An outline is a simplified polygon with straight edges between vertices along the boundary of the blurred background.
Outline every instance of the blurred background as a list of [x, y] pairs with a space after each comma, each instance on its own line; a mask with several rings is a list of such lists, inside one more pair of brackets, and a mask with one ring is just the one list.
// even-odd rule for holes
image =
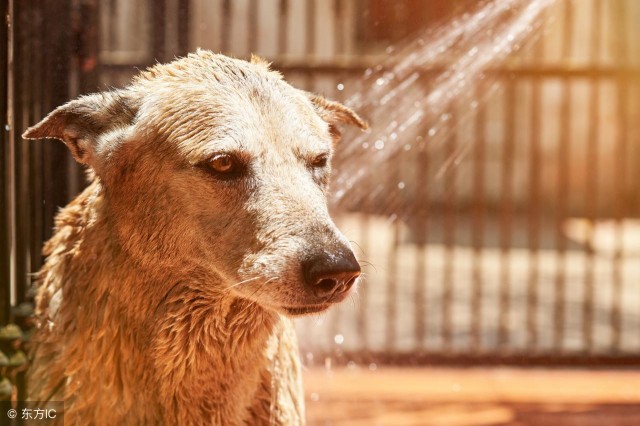
[[[3, 118], [0, 201], [0, 324], [13, 321], [11, 307], [32, 299], [31, 279], [42, 263], [41, 246], [51, 235], [54, 214], [85, 186], [84, 175], [61, 142], [23, 142], [19, 135], [53, 108], [78, 95], [125, 85], [139, 69], [203, 48], [247, 59], [253, 52], [267, 59], [294, 85], [352, 105], [374, 125], [368, 134], [346, 131], [338, 149], [332, 206], [338, 225], [353, 242], [365, 276], [357, 295], [329, 314], [298, 321], [299, 339], [307, 377], [308, 411], [311, 424], [359, 425], [588, 424], [640, 424], [640, 79], [640, 2], [633, 0], [514, 0], [492, 21], [497, 2], [436, 0], [0, 0], [0, 16], [8, 16], [0, 44], [0, 114]], [[461, 81], [444, 101], [432, 97], [454, 77]], [[399, 95], [391, 108], [407, 116], [394, 117], [385, 101], [387, 94]], [[412, 110], [427, 111], [410, 123]], [[536, 14], [524, 23], [520, 18], [535, 8]]]

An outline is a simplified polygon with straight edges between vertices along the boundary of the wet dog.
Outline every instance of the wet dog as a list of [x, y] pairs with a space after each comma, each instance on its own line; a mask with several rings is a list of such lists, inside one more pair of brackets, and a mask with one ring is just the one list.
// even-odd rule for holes
[[242, 61], [200, 50], [184, 58], [144, 71], [123, 89], [81, 97], [61, 106], [23, 134], [26, 139], [53, 138], [63, 140], [76, 160], [88, 167], [92, 183], [57, 215], [55, 234], [45, 247], [46, 263], [39, 273], [37, 308], [40, 323], [29, 378], [30, 400], [65, 400], [65, 424], [304, 424], [304, 408], [297, 349], [291, 317], [320, 312], [345, 299], [361, 271], [347, 241], [329, 217], [326, 202], [331, 160], [340, 122], [366, 128], [365, 123], [347, 107], [290, 86], [262, 60]]

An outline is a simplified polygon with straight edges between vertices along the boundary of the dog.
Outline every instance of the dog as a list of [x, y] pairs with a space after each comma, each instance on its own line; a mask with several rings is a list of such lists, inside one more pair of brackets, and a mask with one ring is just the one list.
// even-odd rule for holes
[[368, 127], [355, 112], [341, 104], [293, 87], [263, 59], [239, 60], [202, 50], [142, 72], [125, 88], [81, 97], [59, 107], [22, 135], [27, 139], [55, 138], [63, 141], [77, 161], [87, 167], [91, 184], [56, 216], [54, 236], [45, 244], [46, 261], [39, 273], [36, 301], [38, 322], [28, 380], [29, 400], [65, 401], [65, 424], [299, 425], [305, 422], [299, 360], [292, 317], [321, 312], [344, 299], [358, 280], [360, 268], [347, 240], [330, 219], [326, 202], [333, 149], [340, 136], [339, 124]]

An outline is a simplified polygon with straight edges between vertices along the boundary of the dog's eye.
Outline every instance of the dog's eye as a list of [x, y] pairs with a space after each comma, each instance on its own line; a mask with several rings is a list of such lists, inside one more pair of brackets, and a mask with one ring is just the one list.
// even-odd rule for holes
[[218, 173], [224, 174], [228, 174], [232, 173], [236, 171], [238, 167], [235, 158], [228, 154], [218, 154], [211, 159], [208, 163], [209, 167], [213, 170]]
[[328, 162], [328, 155], [324, 154], [322, 154], [313, 159], [313, 160], [310, 165], [314, 168], [322, 168], [326, 166]]

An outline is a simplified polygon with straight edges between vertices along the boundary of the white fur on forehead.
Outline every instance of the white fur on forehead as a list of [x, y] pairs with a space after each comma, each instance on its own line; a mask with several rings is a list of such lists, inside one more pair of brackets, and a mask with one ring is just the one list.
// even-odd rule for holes
[[267, 61], [257, 56], [252, 56], [251, 62], [233, 58], [206, 50], [199, 49], [195, 52], [187, 55], [187, 56], [165, 64], [158, 64], [139, 74], [134, 80], [134, 84], [160, 80], [171, 81], [179, 80], [186, 81], [195, 79], [199, 81], [226, 81], [233, 80], [262, 79], [266, 78], [282, 80], [282, 76], [279, 72], [271, 70]]
[[[327, 123], [320, 116], [306, 93], [293, 87], [284, 81], [278, 73], [269, 70], [267, 61], [254, 56], [251, 63], [202, 50], [168, 64], [158, 65], [143, 73], [134, 80], [132, 88], [142, 99], [139, 116], [140, 127], [149, 129], [173, 141], [194, 161], [201, 159], [212, 141], [236, 139], [239, 144], [256, 139], [266, 142], [291, 138], [293, 143], [325, 139], [329, 136]], [[292, 144], [280, 144], [281, 149], [290, 148]], [[251, 144], [255, 150], [261, 144]]]

